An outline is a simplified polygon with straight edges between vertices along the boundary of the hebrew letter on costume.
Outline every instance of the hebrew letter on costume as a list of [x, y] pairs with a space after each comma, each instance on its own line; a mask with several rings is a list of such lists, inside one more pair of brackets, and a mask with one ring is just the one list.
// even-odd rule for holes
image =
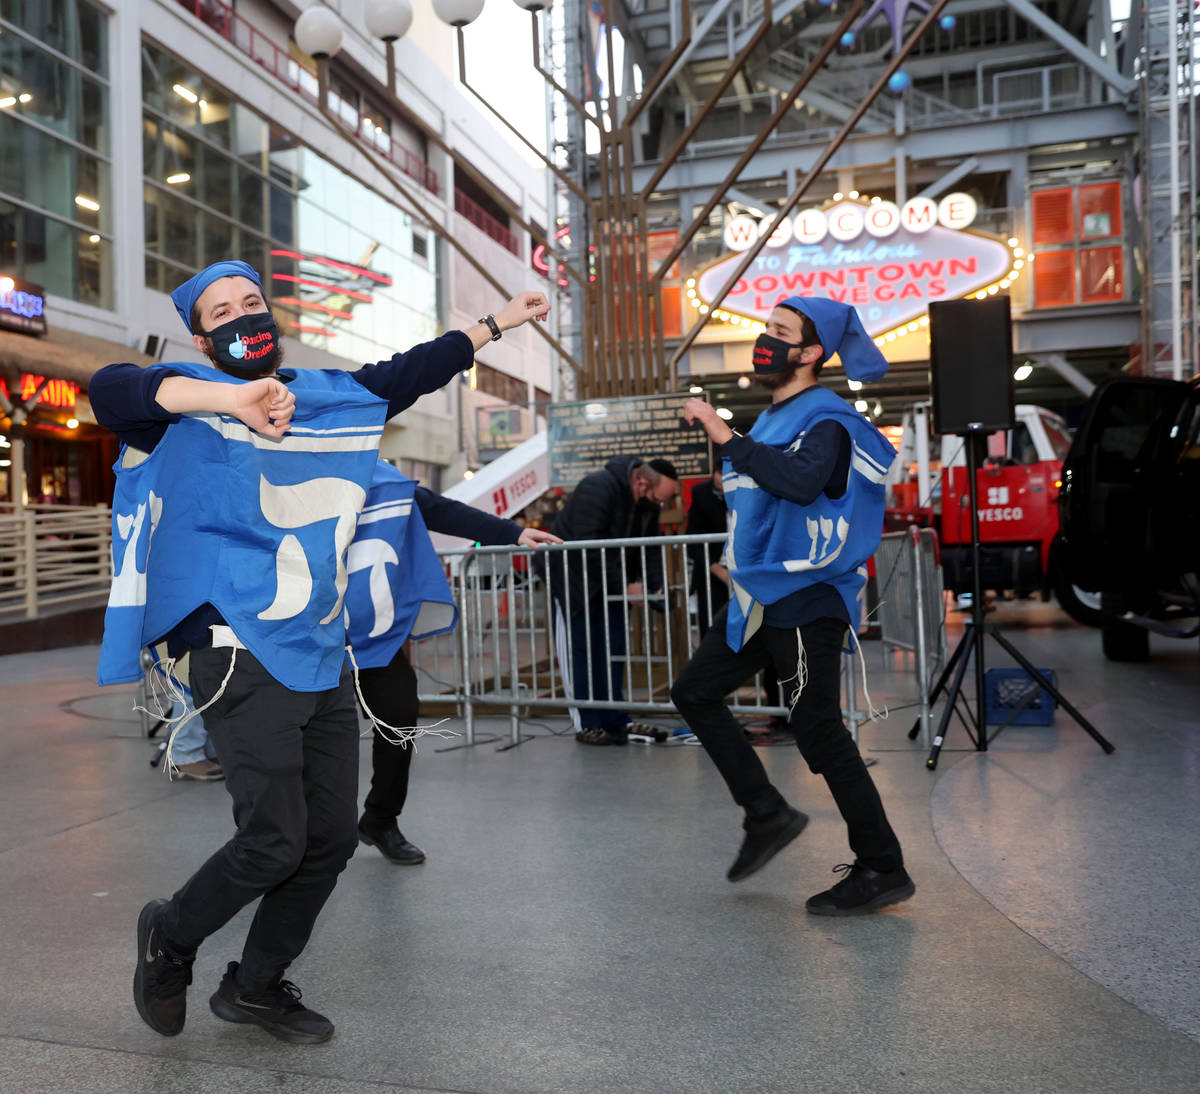
[[374, 620], [369, 634], [372, 638], [385, 633], [392, 627], [395, 616], [394, 601], [387, 573], [387, 565], [399, 565], [399, 558], [390, 544], [378, 537], [354, 541], [349, 548], [347, 563], [349, 574], [369, 568], [369, 590], [374, 612]]
[[[355, 530], [357, 514], [365, 499], [364, 488], [348, 480], [330, 477], [315, 478], [299, 484], [277, 486], [260, 476], [260, 504], [263, 515], [268, 522], [279, 528], [296, 529], [335, 519], [333, 545], [337, 561], [335, 581], [336, 601], [321, 623], [327, 624], [337, 617], [341, 610], [348, 577], [345, 562], [346, 552]], [[288, 534], [278, 547], [276, 558], [276, 594], [273, 603], [257, 617], [264, 620], [279, 620], [292, 618], [306, 609], [312, 594], [312, 574], [307, 554], [299, 537]]]
[[117, 538], [124, 544], [119, 569], [116, 565], [117, 542], [113, 543], [114, 573], [108, 604], [112, 607], [128, 607], [144, 605], [147, 600], [146, 571], [137, 568], [137, 554], [146, 515], [149, 510], [150, 522], [146, 551], [147, 569], [150, 548], [155, 530], [161, 518], [163, 501], [151, 490], [147, 503], [139, 503], [134, 514], [115, 513]]

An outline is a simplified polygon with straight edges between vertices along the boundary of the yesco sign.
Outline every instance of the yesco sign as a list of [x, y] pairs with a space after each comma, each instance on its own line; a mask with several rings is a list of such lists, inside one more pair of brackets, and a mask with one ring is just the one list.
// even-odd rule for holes
[[[792, 295], [825, 297], [856, 305], [869, 334], [880, 335], [924, 315], [931, 300], [958, 298], [1018, 277], [1023, 262], [1004, 241], [966, 229], [975, 220], [976, 203], [966, 194], [952, 194], [937, 202], [917, 197], [901, 207], [889, 202], [867, 203], [845, 199], [824, 210], [809, 209], [782, 223], [718, 307], [734, 315], [763, 321], [779, 300]], [[735, 252], [706, 267], [696, 278], [696, 299], [710, 306], [742, 258]], [[750, 218], [736, 218], [726, 227], [726, 241], [734, 252], [747, 250], [765, 229]]]

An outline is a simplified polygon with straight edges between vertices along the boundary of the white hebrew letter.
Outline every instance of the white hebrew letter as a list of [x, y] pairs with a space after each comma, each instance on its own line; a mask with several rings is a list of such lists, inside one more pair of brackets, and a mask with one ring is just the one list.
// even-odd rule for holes
[[[260, 476], [260, 505], [265, 519], [274, 526], [282, 528], [298, 528], [335, 518], [334, 543], [337, 561], [335, 580], [337, 599], [331, 610], [320, 622], [325, 625], [335, 619], [341, 610], [347, 579], [345, 554], [354, 533], [357, 515], [365, 499], [365, 490], [349, 480], [331, 477], [316, 478], [299, 484], [277, 486]], [[299, 567], [293, 553], [296, 548], [303, 557], [303, 549], [296, 537], [290, 536], [280, 545], [276, 560], [277, 593], [274, 604], [258, 617], [265, 619], [291, 618], [305, 609], [311, 595], [311, 572], [307, 559], [303, 558], [303, 572], [309, 583], [299, 604], [299, 592], [283, 591], [284, 581], [298, 576]], [[294, 541], [294, 546], [285, 547], [289, 539]]]
[[311, 595], [313, 582], [306, 555], [296, 535], [287, 534], [277, 548], [276, 561], [277, 591], [273, 603], [266, 609], [258, 614], [258, 618], [264, 620], [279, 620], [291, 618], [301, 613], [307, 605]]
[[[114, 544], [114, 573], [108, 604], [113, 607], [128, 607], [146, 604], [146, 573], [137, 569], [136, 560], [137, 550], [147, 511], [147, 504], [139, 502], [135, 514], [116, 514], [117, 536], [125, 544], [119, 569], [115, 567], [116, 544]], [[151, 541], [162, 514], [162, 499], [150, 491], [148, 505], [150, 517], [149, 537]], [[147, 551], [147, 569], [149, 564], [149, 541]]]
[[378, 537], [353, 542], [350, 546], [347, 558], [348, 573], [370, 568], [369, 589], [374, 611], [374, 622], [370, 633], [371, 638], [387, 632], [394, 622], [394, 602], [387, 576], [387, 564], [398, 565], [400, 560], [391, 545]]

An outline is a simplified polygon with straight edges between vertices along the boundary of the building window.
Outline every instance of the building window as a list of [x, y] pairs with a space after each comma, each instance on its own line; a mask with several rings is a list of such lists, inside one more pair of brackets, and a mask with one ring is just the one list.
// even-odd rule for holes
[[524, 405], [528, 404], [528, 388], [526, 382], [476, 360], [471, 371], [471, 389], [495, 397], [509, 403]]
[[103, 307], [112, 306], [111, 219], [106, 17], [84, 0], [4, 0], [0, 5], [0, 272], [41, 284], [49, 293]]
[[1035, 307], [1053, 307], [1124, 301], [1125, 297], [1121, 182], [1111, 181], [1084, 185], [1038, 189], [1032, 193], [1033, 291]]
[[229, 256], [244, 259], [259, 271], [283, 333], [354, 362], [377, 361], [436, 336], [438, 331], [437, 254], [421, 255], [410, 216], [157, 45], [143, 42], [143, 140], [147, 286], [166, 292], [209, 263]]

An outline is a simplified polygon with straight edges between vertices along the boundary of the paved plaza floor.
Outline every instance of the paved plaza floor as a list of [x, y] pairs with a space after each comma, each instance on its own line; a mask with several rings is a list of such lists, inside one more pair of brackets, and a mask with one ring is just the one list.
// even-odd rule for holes
[[[362, 845], [340, 880], [305, 953], [290, 972], [309, 1003], [337, 1023], [335, 1039], [322, 1046], [291, 1046], [215, 1018], [206, 1005], [249, 922], [245, 912], [204, 945], [197, 960], [186, 1030], [167, 1040], [141, 1024], [131, 1001], [136, 913], [149, 898], [167, 895], [233, 831], [228, 796], [221, 784], [171, 783], [148, 763], [153, 751], [130, 710], [134, 689], [95, 686], [96, 646], [0, 657], [0, 1092], [416, 1091], [490, 1094], [974, 1092], [1194, 1092], [1200, 1088], [1200, 851], [1200, 658], [1195, 644], [1153, 638], [1149, 665], [1105, 663], [1096, 632], [1076, 628], [1051, 606], [1005, 605], [993, 617], [1118, 748], [1108, 757], [1060, 710], [1052, 726], [1009, 727], [981, 754], [955, 728], [936, 772], [925, 769], [926, 750], [907, 739], [913, 711], [901, 708], [859, 733], [918, 889], [912, 901], [864, 919], [830, 920], [806, 915], [804, 899], [835, 880], [830, 868], [849, 859], [844, 829], [824, 786], [786, 745], [762, 750], [773, 779], [814, 821], [765, 871], [735, 886], [723, 878], [740, 841], [739, 815], [699, 747], [580, 748], [558, 718], [525, 727], [533, 738], [509, 752], [490, 744], [439, 753], [437, 740], [419, 747], [402, 829], [429, 854], [422, 867], [397, 867]], [[904, 658], [866, 644], [873, 698], [897, 709], [914, 696]]]

